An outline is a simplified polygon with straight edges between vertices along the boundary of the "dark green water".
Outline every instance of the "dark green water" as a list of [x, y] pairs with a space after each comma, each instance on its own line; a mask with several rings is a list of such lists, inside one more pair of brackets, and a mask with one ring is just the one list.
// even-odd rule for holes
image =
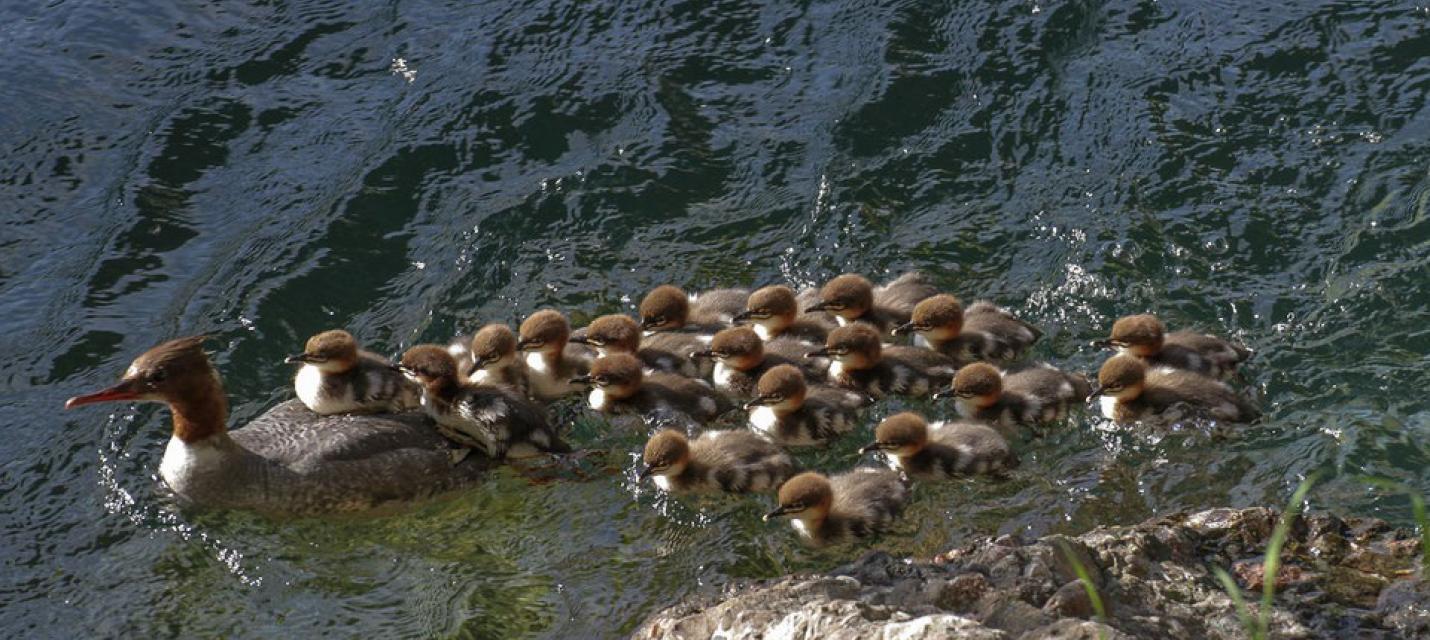
[[[0, 636], [614, 636], [679, 596], [739, 579], [834, 566], [862, 550], [805, 551], [787, 529], [757, 521], [767, 499], [667, 501], [635, 487], [628, 466], [641, 440], [581, 417], [572, 439], [610, 454], [614, 471], [538, 485], [508, 470], [461, 497], [386, 517], [289, 522], [176, 512], [155, 489], [168, 415], [152, 405], [61, 413], [64, 398], [108, 383], [144, 348], [175, 335], [209, 332], [240, 423], [292, 394], [282, 357], [314, 331], [343, 325], [383, 353], [555, 305], [582, 322], [599, 313], [628, 310], [651, 285], [813, 284], [846, 269], [882, 276], [920, 267], [963, 298], [992, 297], [1047, 330], [1036, 355], [1090, 371], [1103, 357], [1087, 346], [1119, 314], [1153, 310], [1176, 324], [1222, 329], [1259, 349], [1247, 375], [1269, 418], [1226, 443], [1189, 433], [1137, 436], [1084, 416], [1053, 437], [1023, 446], [1024, 468], [1012, 482], [921, 487], [901, 529], [872, 545], [922, 556], [988, 533], [1076, 532], [1185, 508], [1281, 503], [1306, 473], [1326, 473], [1311, 506], [1410, 523], [1406, 499], [1366, 488], [1355, 476], [1381, 474], [1428, 492], [1430, 259], [1430, 11], [1406, 2], [562, 2], [9, 2], [0, 7], [0, 199], [7, 217], [0, 239], [0, 426]], [[804, 461], [827, 470], [853, 465], [854, 439]], [[390, 69], [404, 58], [411, 79]]]

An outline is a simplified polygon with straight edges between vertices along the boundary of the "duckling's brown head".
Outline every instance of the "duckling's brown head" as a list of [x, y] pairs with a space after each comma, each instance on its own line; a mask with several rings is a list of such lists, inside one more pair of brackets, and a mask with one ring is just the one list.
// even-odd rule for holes
[[803, 405], [808, 389], [807, 381], [803, 373], [797, 366], [782, 364], [768, 369], [757, 381], [755, 398], [745, 405], [747, 410], [760, 406], [770, 406], [777, 412], [789, 412], [797, 410]]
[[628, 398], [639, 391], [643, 378], [643, 364], [639, 358], [630, 354], [612, 354], [598, 358], [593, 362], [587, 375], [574, 380], [574, 382], [590, 384], [604, 391], [608, 396], [618, 399]]
[[639, 310], [642, 328], [649, 331], [675, 330], [683, 327], [688, 319], [689, 311], [689, 299], [685, 292], [679, 288], [671, 285], [661, 285], [650, 291], [640, 303]]
[[572, 340], [603, 350], [607, 353], [634, 353], [638, 351], [641, 343], [641, 328], [631, 317], [619, 314], [600, 316], [586, 328], [584, 334]]
[[407, 350], [395, 367], [407, 377], [429, 389], [442, 388], [455, 384], [458, 378], [458, 368], [456, 360], [446, 348], [436, 345], [417, 345]]
[[746, 311], [736, 315], [733, 321], [738, 322], [747, 320], [762, 326], [772, 334], [777, 334], [795, 321], [799, 312], [796, 296], [793, 290], [783, 285], [774, 285], [761, 288], [751, 293], [747, 301]]
[[683, 471], [690, 458], [690, 453], [688, 439], [681, 431], [666, 429], [656, 433], [647, 443], [643, 452], [643, 460], [644, 466], [639, 476], [640, 481], [651, 475], [676, 475]]
[[961, 401], [969, 402], [980, 408], [989, 406], [997, 402], [1002, 392], [1002, 376], [998, 369], [989, 364], [980, 362], [967, 365], [958, 371], [951, 383], [952, 394]]
[[1113, 325], [1107, 344], [1141, 357], [1153, 357], [1160, 351], [1164, 343], [1165, 327], [1156, 316], [1149, 314], [1140, 314], [1120, 318]]
[[817, 472], [809, 471], [795, 476], [784, 483], [778, 491], [778, 507], [764, 516], [766, 521], [779, 516], [789, 516], [808, 521], [819, 521], [827, 516], [833, 500], [833, 490], [828, 478]]
[[764, 359], [763, 341], [751, 327], [739, 326], [722, 330], [713, 336], [708, 350], [694, 355], [708, 355], [737, 370], [746, 371], [760, 365]]
[[882, 336], [877, 330], [867, 324], [857, 323], [837, 328], [828, 334], [825, 348], [811, 353], [811, 357], [827, 357], [838, 361], [845, 369], [854, 370], [868, 369], [878, 363], [882, 355]]
[[1122, 400], [1131, 400], [1139, 396], [1142, 392], [1148, 367], [1141, 359], [1130, 355], [1122, 354], [1108, 359], [1101, 367], [1098, 377], [1098, 387], [1093, 394], [1099, 393]]
[[913, 331], [922, 335], [931, 342], [941, 342], [957, 338], [961, 331], [963, 323], [963, 308], [958, 298], [948, 294], [939, 294], [923, 300], [916, 305], [912, 313], [910, 322], [896, 328], [895, 333]]
[[303, 352], [286, 358], [286, 362], [310, 364], [326, 372], [338, 373], [346, 371], [356, 365], [358, 357], [358, 346], [354, 337], [345, 330], [336, 329], [322, 332], [313, 336], [307, 341]]
[[117, 384], [97, 392], [70, 398], [65, 405], [66, 409], [94, 403], [117, 401], [154, 401], [175, 404], [211, 402], [226, 403], [217, 374], [202, 347], [205, 336], [192, 336], [169, 341], [148, 350], [133, 361]]
[[517, 351], [518, 338], [506, 324], [494, 323], [482, 327], [473, 337], [471, 343], [471, 350], [474, 363], [478, 369], [493, 365], [507, 362], [514, 358]]
[[519, 328], [518, 350], [530, 352], [559, 353], [563, 350], [570, 336], [571, 331], [569, 322], [563, 314], [555, 310], [548, 309], [538, 311], [524, 320]]
[[897, 456], [905, 457], [915, 455], [926, 446], [929, 439], [929, 425], [922, 415], [912, 412], [903, 412], [886, 417], [876, 428], [874, 441], [861, 449], [861, 453], [877, 450], [885, 451]]
[[841, 275], [829, 281], [820, 289], [820, 301], [807, 310], [814, 311], [823, 310], [848, 320], [854, 320], [864, 315], [873, 307], [873, 285], [869, 280], [857, 274], [850, 273]]

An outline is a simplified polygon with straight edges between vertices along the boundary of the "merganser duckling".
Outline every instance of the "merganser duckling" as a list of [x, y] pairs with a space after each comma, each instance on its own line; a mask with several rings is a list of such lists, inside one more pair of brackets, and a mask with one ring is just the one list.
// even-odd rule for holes
[[517, 354], [518, 337], [506, 324], [494, 323], [483, 327], [473, 335], [466, 350], [467, 359], [453, 354], [458, 360], [460, 377], [470, 380], [473, 384], [506, 386], [526, 397], [530, 388], [526, 364]]
[[599, 317], [583, 330], [572, 336], [571, 341], [594, 348], [598, 358], [618, 352], [636, 355], [652, 370], [673, 373], [689, 377], [699, 377], [713, 370], [713, 366], [704, 366], [689, 355], [692, 351], [704, 349], [707, 343], [691, 333], [665, 332], [655, 333], [643, 339], [641, 329], [635, 320], [625, 315], [614, 314]]
[[423, 387], [422, 407], [436, 421], [438, 430], [444, 437], [464, 447], [479, 449], [490, 458], [527, 457], [543, 452], [566, 452], [571, 450], [557, 435], [541, 409], [514, 390], [504, 386], [463, 383], [458, 372], [458, 363], [445, 348], [435, 345], [418, 345], [406, 351], [396, 368]]
[[965, 311], [957, 297], [946, 294], [941, 294], [923, 300], [914, 308], [910, 321], [896, 328], [893, 333], [915, 332], [915, 345], [928, 347], [953, 358], [963, 364], [979, 361], [1006, 363], [1015, 361], [1042, 336], [1041, 332], [1035, 327], [1018, 319], [1004, 309], [986, 301], [977, 301]]
[[642, 415], [675, 413], [700, 423], [711, 421], [731, 408], [724, 399], [710, 387], [698, 381], [678, 375], [661, 372], [644, 373], [641, 360], [632, 355], [621, 352], [595, 359], [589, 373], [571, 380], [573, 384], [592, 385], [588, 401], [593, 410], [609, 414], [638, 414]]
[[819, 302], [809, 307], [806, 311], [825, 311], [832, 314], [841, 327], [856, 322], [871, 324], [882, 333], [888, 333], [895, 327], [908, 321], [917, 303], [937, 293], [937, 289], [927, 282], [926, 277], [921, 272], [909, 272], [876, 290], [869, 280], [857, 274], [849, 273], [841, 275], [831, 280], [820, 289]]
[[1151, 368], [1139, 358], [1129, 355], [1116, 355], [1105, 362], [1099, 372], [1097, 387], [1091, 395], [1101, 395], [1100, 403], [1103, 415], [1117, 422], [1133, 422], [1146, 419], [1176, 419], [1184, 416], [1174, 414], [1176, 410], [1184, 408], [1195, 415], [1231, 422], [1251, 422], [1259, 417], [1260, 412], [1251, 402], [1220, 381], [1188, 371], [1165, 367]]
[[661, 285], [650, 291], [638, 306], [642, 329], [651, 332], [680, 330], [711, 334], [728, 325], [734, 316], [744, 310], [749, 292], [743, 289], [714, 289], [696, 294], [688, 295], [680, 288], [670, 285]]
[[1120, 352], [1137, 356], [1153, 366], [1163, 366], [1190, 371], [1215, 378], [1226, 378], [1235, 372], [1238, 366], [1249, 358], [1252, 352], [1248, 348], [1214, 336], [1185, 330], [1167, 333], [1163, 324], [1156, 316], [1149, 314], [1122, 317], [1113, 324], [1110, 339], [1093, 343], [1100, 347], [1114, 347]]
[[690, 442], [684, 433], [670, 428], [656, 433], [646, 444], [643, 454], [644, 467], [639, 475], [640, 481], [652, 475], [658, 487], [667, 492], [675, 493], [723, 491], [729, 493], [763, 492], [774, 489], [796, 472], [795, 464], [790, 456], [776, 445], [747, 431], [706, 431]]
[[830, 384], [859, 391], [875, 398], [881, 398], [887, 395], [926, 395], [934, 389], [947, 386], [957, 371], [956, 362], [950, 358], [929, 349], [905, 346], [884, 346], [881, 341], [881, 334], [870, 325], [859, 323], [841, 327], [830, 333], [825, 348], [809, 353], [809, 357], [829, 357], [832, 361], [828, 373]]
[[531, 395], [539, 399], [548, 400], [581, 391], [580, 387], [571, 384], [570, 379], [587, 373], [593, 356], [584, 346], [568, 344], [571, 331], [569, 323], [564, 315], [554, 310], [547, 309], [536, 312], [523, 321], [519, 328], [518, 350], [524, 352]]
[[278, 405], [238, 430], [227, 431], [228, 402], [219, 377], [202, 348], [202, 335], [168, 341], [136, 358], [117, 384], [101, 391], [68, 399], [66, 409], [99, 402], [146, 401], [167, 403], [173, 416], [173, 431], [159, 468], [160, 477], [182, 500], [207, 507], [248, 509], [272, 514], [306, 514], [368, 509], [390, 503], [421, 498], [469, 485], [478, 479], [484, 466], [474, 460], [453, 466], [446, 441], [430, 425], [429, 419], [421, 414], [319, 416], [295, 400]]
[[392, 370], [389, 361], [381, 356], [360, 350], [352, 335], [342, 330], [329, 330], [313, 336], [308, 340], [303, 352], [286, 358], [286, 363], [302, 363], [294, 380], [296, 395], [309, 409], [318, 414], [397, 412], [417, 408], [420, 391], [416, 386]]
[[957, 372], [949, 389], [934, 394], [934, 398], [955, 397], [958, 414], [965, 418], [985, 421], [1004, 429], [1006, 433], [1016, 433], [1019, 425], [1038, 426], [1060, 421], [1066, 417], [1070, 407], [1085, 402], [1092, 387], [1083, 376], [1064, 372], [1043, 362], [1014, 373], [1005, 374], [990, 364], [980, 362], [967, 365]]
[[823, 344], [829, 331], [838, 326], [826, 313], [800, 313], [798, 300], [793, 290], [780, 284], [761, 288], [750, 294], [745, 310], [732, 317], [732, 323], [750, 322], [761, 339], [768, 341], [776, 338], [787, 337], [816, 344]]
[[825, 444], [856, 427], [858, 410], [868, 404], [870, 399], [853, 391], [822, 385], [809, 386], [801, 369], [791, 365], [779, 365], [769, 369], [758, 380], [754, 398], [743, 406], [749, 413], [749, 424], [753, 431], [783, 446], [803, 446]]
[[936, 422], [931, 425], [918, 413], [905, 412], [886, 417], [876, 428], [874, 441], [860, 449], [861, 454], [873, 451], [886, 452], [889, 466], [913, 479], [944, 479], [968, 475], [1001, 474], [1018, 466], [1019, 461], [1004, 437], [989, 426], [971, 422]]
[[778, 507], [764, 516], [766, 521], [779, 516], [791, 516], [793, 526], [809, 544], [819, 546], [870, 536], [884, 529], [901, 513], [909, 495], [908, 487], [899, 473], [885, 469], [862, 467], [830, 478], [814, 471], [801, 473], [783, 484], [778, 491]]
[[[690, 353], [692, 358], [709, 358], [715, 361], [712, 377], [716, 389], [734, 398], [745, 399], [753, 397], [758, 380], [770, 368], [781, 365], [798, 365], [798, 361], [777, 353], [767, 353], [763, 342], [752, 328], [740, 326], [724, 329], [714, 335], [708, 349]], [[813, 346], [792, 341], [794, 352], [801, 356]]]

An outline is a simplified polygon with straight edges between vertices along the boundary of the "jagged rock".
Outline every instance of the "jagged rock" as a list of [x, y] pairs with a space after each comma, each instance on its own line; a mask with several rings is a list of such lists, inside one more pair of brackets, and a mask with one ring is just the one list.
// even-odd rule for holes
[[[1266, 543], [1280, 515], [1268, 508], [1218, 509], [1156, 518], [1135, 526], [1102, 527], [1077, 537], [1055, 535], [1028, 544], [1012, 535], [970, 543], [927, 561], [905, 560], [876, 551], [824, 575], [786, 577], [775, 581], [736, 585], [721, 595], [696, 597], [650, 617], [634, 635], [639, 638], [935, 638], [1070, 639], [1154, 637], [1243, 638], [1246, 634], [1232, 600], [1208, 569], [1219, 565], [1238, 577], [1254, 616], [1259, 603]], [[1284, 548], [1276, 600], [1269, 617], [1272, 635], [1278, 638], [1352, 637], [1367, 638], [1426, 637], [1430, 632], [1430, 582], [1414, 573], [1420, 565], [1418, 539], [1381, 521], [1313, 514], [1296, 519]], [[1077, 574], [1079, 564], [1093, 584], [1107, 617], [1101, 618]]]

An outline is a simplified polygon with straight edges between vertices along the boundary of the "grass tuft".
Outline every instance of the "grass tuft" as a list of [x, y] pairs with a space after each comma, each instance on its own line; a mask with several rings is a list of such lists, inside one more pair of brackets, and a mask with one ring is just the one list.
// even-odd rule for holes
[[[1068, 560], [1089, 598], [1097, 617], [1097, 621], [1105, 625], [1109, 623], [1104, 603], [1090, 573], [1065, 542], [1059, 541], [1058, 547], [1063, 555]], [[1106, 640], [1105, 630], [1099, 629], [1099, 640]]]
[[1241, 590], [1229, 574], [1221, 567], [1212, 567], [1213, 572], [1237, 607], [1238, 614], [1250, 637], [1256, 640], [1265, 640], [1269, 635], [1270, 616], [1273, 607], [1276, 588], [1276, 578], [1280, 568], [1281, 552], [1294, 521], [1299, 515], [1306, 496], [1319, 475], [1314, 473], [1302, 480], [1294, 492], [1273, 530], [1266, 549], [1262, 575], [1263, 584], [1262, 597], [1259, 610], [1253, 619]]
[[1420, 533], [1422, 552], [1422, 571], [1430, 568], [1430, 522], [1427, 522], [1426, 505], [1424, 498], [1413, 488], [1404, 484], [1387, 478], [1367, 476], [1362, 476], [1360, 479], [1370, 485], [1407, 495], [1411, 503], [1412, 513], [1417, 523]]

